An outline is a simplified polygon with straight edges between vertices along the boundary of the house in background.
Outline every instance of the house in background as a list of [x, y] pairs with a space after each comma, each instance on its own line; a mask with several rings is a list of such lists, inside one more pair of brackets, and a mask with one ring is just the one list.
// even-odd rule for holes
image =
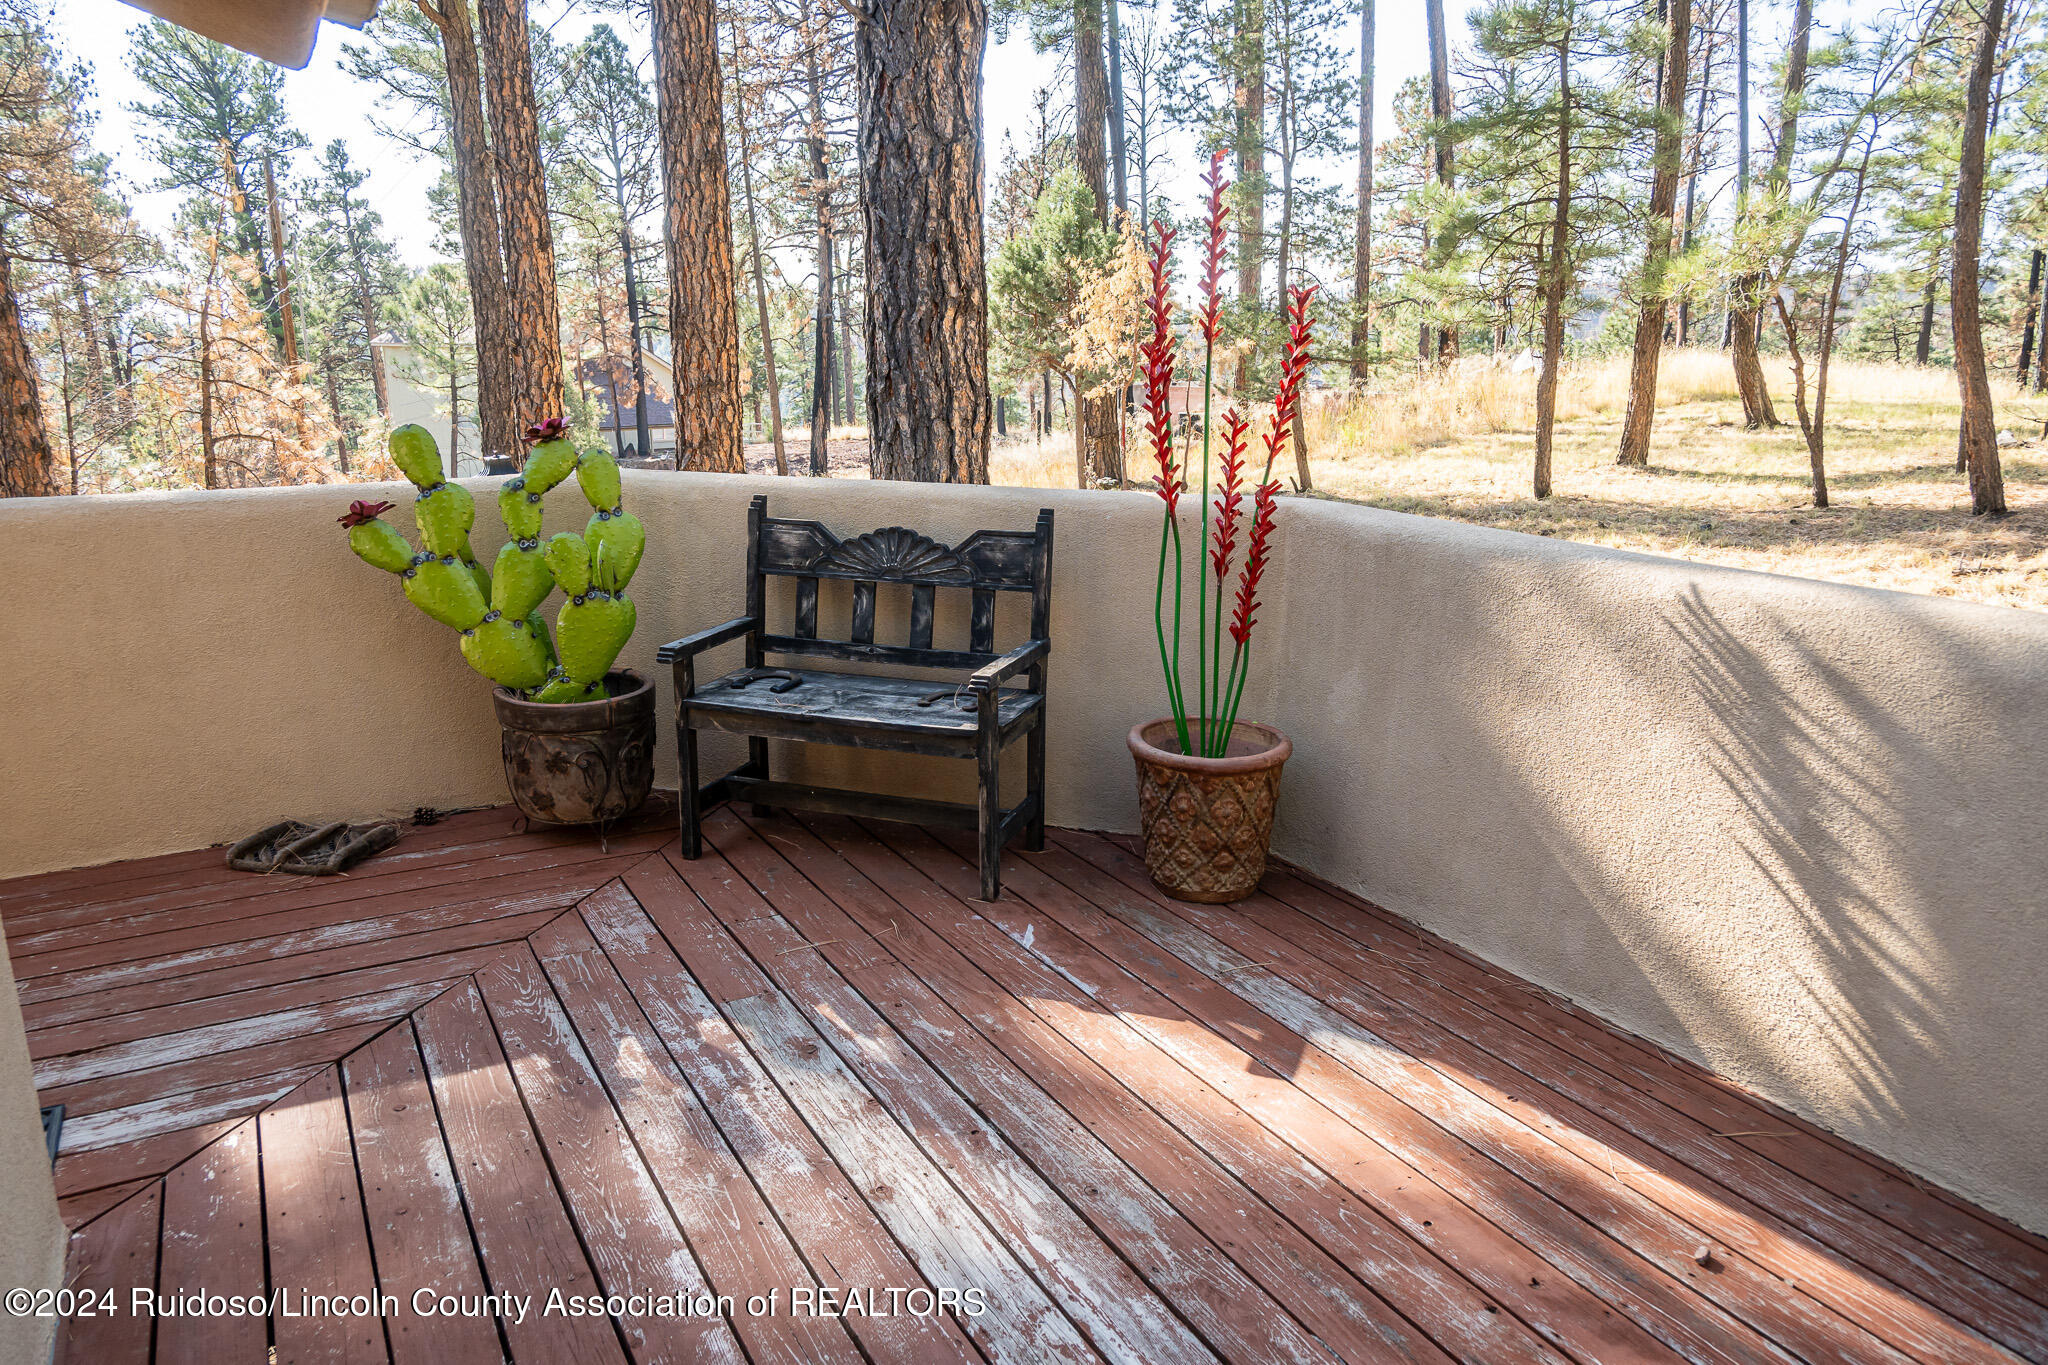
[[[444, 376], [435, 373], [414, 348], [396, 334], [386, 332], [373, 343], [375, 358], [385, 375], [388, 420], [393, 427], [414, 423], [432, 432], [446, 460], [452, 457], [451, 478], [486, 474], [476, 416], [474, 377], [463, 378], [459, 427], [451, 427], [449, 397]], [[604, 443], [622, 460], [644, 461], [659, 466], [673, 464], [676, 447], [671, 371], [667, 360], [650, 348], [643, 355], [647, 375], [651, 457], [638, 450], [630, 357], [578, 359], [573, 374], [579, 392], [590, 405]]]
[[384, 374], [388, 421], [392, 427], [414, 423], [432, 432], [449, 466], [450, 477], [469, 477], [486, 474], [474, 406], [475, 384], [473, 375], [464, 377], [461, 387], [460, 429], [451, 428], [449, 395], [444, 377], [433, 372], [414, 348], [397, 335], [388, 331], [373, 341], [374, 360]]
[[577, 360], [574, 373], [579, 392], [593, 409], [601, 435], [621, 462], [644, 462], [658, 467], [673, 466], [676, 453], [675, 413], [672, 406], [673, 380], [669, 361], [650, 346], [642, 352], [647, 384], [648, 450], [639, 449], [632, 365], [629, 354], [612, 358], [588, 357]]

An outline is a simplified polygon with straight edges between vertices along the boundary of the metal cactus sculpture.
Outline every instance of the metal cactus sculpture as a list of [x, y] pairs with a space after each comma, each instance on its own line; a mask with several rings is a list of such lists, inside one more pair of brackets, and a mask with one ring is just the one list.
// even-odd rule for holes
[[[578, 453], [564, 435], [560, 418], [527, 429], [532, 448], [524, 470], [504, 483], [496, 499], [509, 538], [487, 574], [470, 550], [469, 535], [476, 513], [470, 492], [445, 478], [440, 453], [430, 432], [416, 424], [399, 427], [388, 438], [392, 460], [419, 490], [413, 509], [422, 548], [417, 550], [380, 516], [393, 504], [356, 501], [339, 521], [348, 531], [350, 547], [364, 562], [402, 577], [405, 596], [425, 614], [459, 632], [461, 653], [475, 671], [534, 702], [580, 702], [608, 697], [604, 679], [635, 627], [637, 611], [625, 592], [645, 549], [645, 526], [622, 506], [618, 464], [600, 449]], [[541, 541], [542, 498], [572, 473], [594, 512], [581, 535], [565, 532]], [[568, 595], [551, 634], [539, 608], [557, 585]]]

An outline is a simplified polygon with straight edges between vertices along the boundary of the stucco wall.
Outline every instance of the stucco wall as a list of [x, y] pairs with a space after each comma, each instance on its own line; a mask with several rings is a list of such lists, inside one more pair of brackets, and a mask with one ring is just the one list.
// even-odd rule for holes
[[[60, 1283], [66, 1233], [58, 1213], [14, 981], [5, 952], [0, 954], [0, 1294], [15, 1287], [54, 1288]], [[49, 1357], [55, 1318], [18, 1318], [0, 1312], [0, 1365], [42, 1365]]]
[[[1280, 853], [2031, 1226], [2048, 1229], [2048, 1176], [2035, 1125], [2048, 1096], [2048, 1015], [2035, 994], [2048, 975], [2048, 855], [2038, 834], [2048, 782], [2048, 621], [2034, 615], [1691, 565], [1321, 502], [1288, 502], [1248, 715], [1273, 718], [1295, 737], [1277, 837]], [[0, 504], [0, 576], [15, 585], [1, 641], [18, 685], [0, 705], [10, 743], [0, 754], [0, 876], [189, 847], [241, 834], [279, 816], [352, 817], [503, 800], [486, 687], [461, 664], [449, 634], [401, 604], [394, 584], [348, 556], [333, 520], [355, 488]], [[648, 672], [659, 642], [739, 613], [745, 501], [765, 490], [776, 513], [817, 516], [841, 531], [904, 523], [950, 540], [978, 526], [1028, 526], [1039, 505], [1058, 509], [1048, 806], [1055, 823], [1130, 830], [1136, 809], [1123, 733], [1160, 708], [1149, 616], [1158, 504], [1147, 496], [629, 473], [627, 500], [650, 525], [650, 551], [633, 588], [642, 623], [625, 661]], [[889, 786], [965, 790], [965, 765], [888, 759]], [[877, 756], [816, 749], [802, 756], [806, 775], [875, 774]], [[574, 491], [562, 492], [560, 526], [580, 525]], [[707, 765], [732, 761], [732, 748], [707, 745]], [[964, 636], [964, 607], [939, 628]]]

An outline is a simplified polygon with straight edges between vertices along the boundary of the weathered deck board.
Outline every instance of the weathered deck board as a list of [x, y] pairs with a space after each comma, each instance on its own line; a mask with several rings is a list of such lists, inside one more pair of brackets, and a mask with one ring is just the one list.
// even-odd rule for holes
[[[0, 901], [44, 1097], [70, 1109], [57, 1175], [77, 1283], [116, 1291], [124, 1312], [64, 1323], [60, 1359], [103, 1362], [283, 1360], [872, 1362], [1094, 1360], [1601, 1362], [1622, 1361], [2048, 1362], [2048, 1244], [1305, 875], [1276, 867], [1256, 897], [1224, 910], [1161, 898], [1126, 840], [1058, 831], [1044, 854], [1011, 853], [1001, 902], [983, 904], [967, 837], [830, 817], [712, 815], [704, 860], [676, 860], [662, 805], [604, 846], [577, 831], [530, 830], [504, 809], [448, 817], [346, 880], [270, 879], [226, 873], [216, 849], [0, 884]], [[395, 1295], [388, 1317], [131, 1317], [124, 1300], [134, 1286]], [[548, 1290], [779, 1295], [776, 1314], [543, 1313]], [[793, 1315], [789, 1293], [982, 1288], [991, 1302], [979, 1317], [872, 1309]], [[456, 1297], [534, 1294], [525, 1316], [493, 1302], [478, 1317], [416, 1314], [409, 1297], [423, 1285]]]

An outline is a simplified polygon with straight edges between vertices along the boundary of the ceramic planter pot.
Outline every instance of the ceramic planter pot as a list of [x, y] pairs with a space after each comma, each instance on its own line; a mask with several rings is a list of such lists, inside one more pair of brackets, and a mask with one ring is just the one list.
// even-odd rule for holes
[[641, 807], [652, 789], [655, 742], [655, 692], [651, 683], [623, 669], [606, 675], [613, 697], [600, 701], [554, 704], [525, 701], [504, 688], [496, 689], [493, 700], [502, 731], [502, 750], [506, 779], [517, 807], [533, 821], [558, 825], [602, 824], [624, 818]]
[[1247, 897], [1256, 887], [1265, 870], [1282, 768], [1292, 749], [1291, 741], [1274, 727], [1254, 722], [1236, 721], [1224, 758], [1193, 757], [1178, 752], [1174, 722], [1169, 717], [1134, 726], [1127, 739], [1136, 764], [1145, 860], [1154, 883], [1176, 899], [1204, 903], [1226, 903]]

